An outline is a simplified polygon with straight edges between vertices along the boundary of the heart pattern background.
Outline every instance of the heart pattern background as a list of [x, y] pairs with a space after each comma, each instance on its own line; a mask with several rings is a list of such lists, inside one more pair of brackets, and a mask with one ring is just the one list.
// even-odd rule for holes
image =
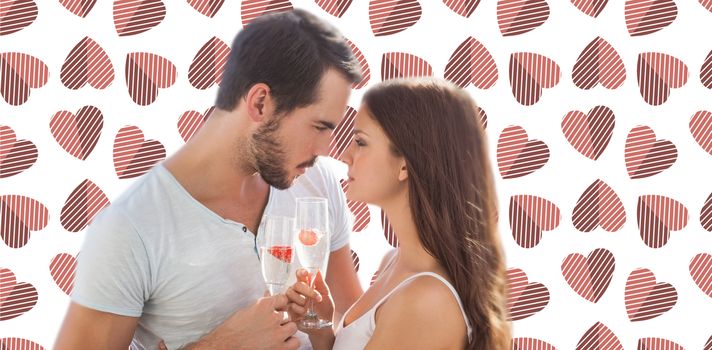
[[[712, 2], [708, 0], [569, 0], [179, 0], [0, 0], [0, 239], [0, 349], [51, 349], [71, 294], [77, 258], [90, 221], [153, 165], [177, 151], [210, 119], [225, 60], [236, 32], [261, 14], [304, 8], [341, 29], [365, 73], [362, 83], [354, 84], [345, 117], [333, 135], [327, 164], [345, 181], [347, 168], [341, 161], [363, 93], [380, 81], [403, 77], [433, 76], [447, 79], [471, 93], [482, 112], [498, 196], [499, 232], [507, 256], [510, 313], [514, 349], [657, 349], [661, 348], [712, 349], [708, 324], [712, 324], [712, 131], [712, 44], [699, 33], [712, 33]], [[379, 207], [350, 201], [347, 208], [353, 216], [352, 255], [362, 286], [371, 285], [383, 254], [399, 244], [397, 234]]]

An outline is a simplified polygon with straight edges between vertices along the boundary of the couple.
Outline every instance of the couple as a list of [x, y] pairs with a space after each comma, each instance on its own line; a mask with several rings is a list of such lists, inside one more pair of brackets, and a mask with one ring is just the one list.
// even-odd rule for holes
[[[509, 348], [509, 326], [506, 320], [505, 265], [495, 226], [495, 196], [485, 140], [473, 101], [464, 91], [438, 80], [392, 81], [368, 90], [355, 121], [354, 139], [342, 158], [349, 165], [349, 199], [376, 204], [387, 212], [401, 246], [383, 259], [378, 280], [364, 294], [355, 275], [348, 242], [351, 226], [348, 209], [338, 180], [317, 157], [327, 155], [331, 133], [343, 116], [352, 85], [361, 78], [359, 66], [344, 38], [336, 30], [305, 11], [297, 11], [261, 16], [243, 29], [235, 38], [216, 101], [216, 110], [200, 131], [179, 151], [138, 180], [92, 222], [78, 258], [77, 274], [69, 308], [55, 345], [55, 349], [127, 349], [156, 348], [162, 341], [168, 349], [295, 349], [299, 348], [370, 349], [418, 348], [499, 349]], [[315, 289], [308, 288], [303, 270], [285, 294], [265, 297], [257, 250], [262, 218], [267, 215], [292, 215], [297, 197], [316, 196], [328, 198], [332, 240], [326, 280], [317, 277]], [[339, 321], [335, 331], [328, 329], [307, 334], [297, 331], [295, 322], [303, 315], [307, 297], [314, 297], [319, 315]], [[284, 311], [291, 313], [291, 322], [281, 318]]]

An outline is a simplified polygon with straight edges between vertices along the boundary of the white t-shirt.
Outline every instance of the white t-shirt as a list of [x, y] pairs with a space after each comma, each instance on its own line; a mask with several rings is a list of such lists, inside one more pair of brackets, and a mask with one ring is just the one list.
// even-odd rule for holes
[[[99, 214], [89, 228], [78, 259], [77, 275], [71, 299], [78, 304], [100, 311], [140, 318], [132, 344], [133, 349], [155, 348], [159, 338], [164, 340], [169, 349], [175, 349], [196, 341], [214, 329], [237, 310], [248, 307], [265, 294], [266, 287], [262, 278], [257, 250], [262, 233], [260, 228], [256, 236], [241, 223], [224, 219], [194, 199], [162, 164], [158, 164], [148, 173], [138, 180], [121, 196]], [[344, 247], [349, 241], [351, 222], [344, 195], [338, 181], [321, 159], [287, 190], [271, 189], [264, 215], [294, 216], [296, 197], [325, 196], [329, 202], [331, 237], [331, 252]], [[308, 338], [299, 333], [303, 348], [310, 348]], [[288, 285], [295, 283], [293, 273]]]

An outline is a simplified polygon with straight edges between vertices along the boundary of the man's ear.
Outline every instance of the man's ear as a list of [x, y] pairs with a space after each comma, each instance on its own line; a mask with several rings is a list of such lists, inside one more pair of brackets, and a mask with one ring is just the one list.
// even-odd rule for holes
[[401, 156], [400, 167], [398, 174], [398, 179], [399, 181], [403, 181], [407, 180], [408, 176], [407, 166], [404, 158], [402, 157]]
[[253, 121], [258, 122], [262, 122], [267, 114], [267, 106], [271, 101], [270, 89], [269, 86], [263, 83], [257, 83], [250, 88], [245, 98], [248, 114]]

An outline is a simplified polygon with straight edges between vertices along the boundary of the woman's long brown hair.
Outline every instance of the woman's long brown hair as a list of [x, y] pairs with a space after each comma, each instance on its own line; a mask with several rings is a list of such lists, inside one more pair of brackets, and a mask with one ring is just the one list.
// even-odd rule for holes
[[447, 271], [461, 299], [472, 330], [472, 339], [465, 349], [511, 349], [510, 325], [507, 320], [506, 267], [496, 224], [496, 198], [486, 139], [476, 105], [468, 93], [447, 82], [433, 79], [390, 80], [371, 89], [364, 95], [363, 104], [390, 139], [394, 154], [405, 157], [408, 174], [409, 203], [422, 245]]

